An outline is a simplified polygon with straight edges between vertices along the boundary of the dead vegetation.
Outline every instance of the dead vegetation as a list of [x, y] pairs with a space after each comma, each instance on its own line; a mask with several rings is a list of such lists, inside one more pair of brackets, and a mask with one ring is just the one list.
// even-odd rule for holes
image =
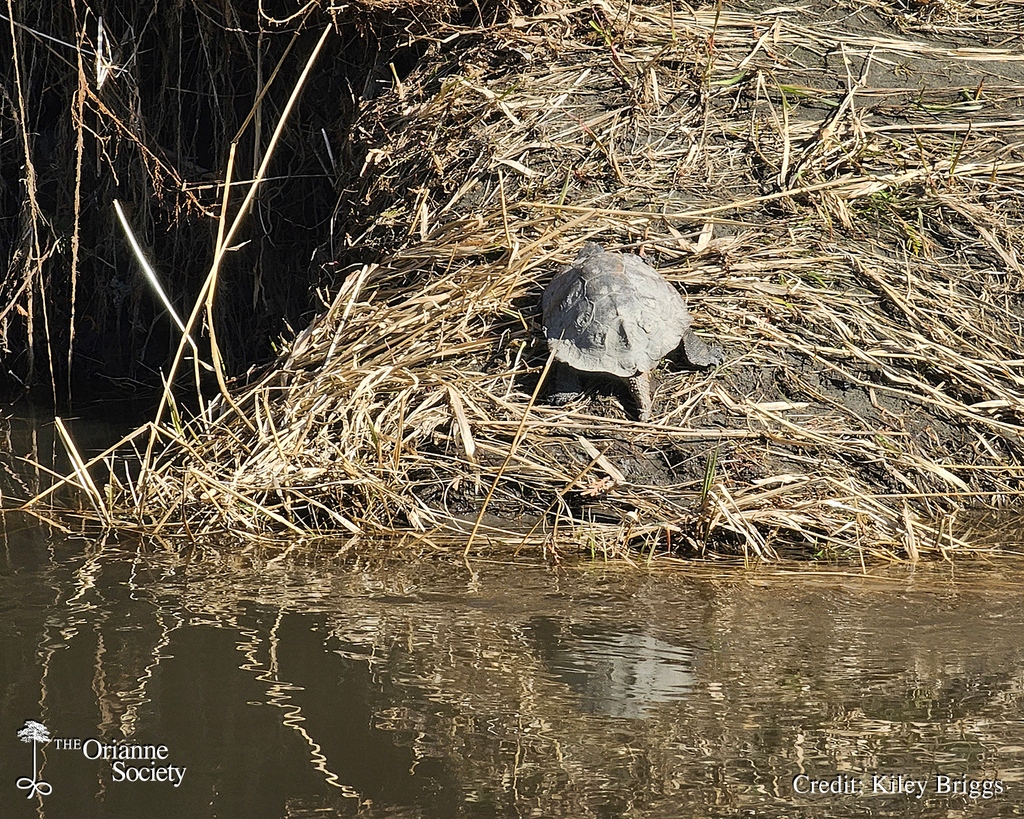
[[[260, 539], [408, 533], [434, 545], [582, 548], [615, 555], [731, 550], [766, 559], [785, 552], [860, 558], [954, 554], [972, 547], [954, 534], [959, 513], [1008, 506], [1020, 493], [1024, 471], [1024, 379], [1020, 193], [1024, 178], [1024, 61], [1019, 50], [1024, 2], [813, 4], [803, 8], [594, 3], [478, 26], [435, 25], [419, 42], [423, 54], [410, 73], [362, 104], [348, 149], [360, 166], [342, 197], [333, 244], [371, 262], [345, 270], [316, 320], [296, 335], [275, 365], [244, 386], [228, 385], [188, 423], [173, 406], [118, 449], [139, 464], [133, 471], [113, 465], [107, 487], [94, 485], [84, 462], [71, 477], [109, 526], [201, 538], [229, 532]], [[723, 343], [727, 363], [708, 373], [662, 369], [652, 424], [628, 422], [611, 394], [559, 409], [545, 405], [539, 379], [547, 361], [537, 316], [540, 293], [550, 277], [587, 240], [641, 252], [686, 292], [697, 330]]]

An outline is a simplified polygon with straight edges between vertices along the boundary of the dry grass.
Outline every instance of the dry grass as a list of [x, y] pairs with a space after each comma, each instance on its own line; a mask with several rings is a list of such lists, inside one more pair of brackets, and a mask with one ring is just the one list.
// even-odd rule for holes
[[[412, 532], [431, 544], [575, 547], [641, 559], [669, 547], [695, 552], [719, 548], [770, 559], [783, 550], [864, 558], [951, 554], [971, 547], [955, 536], [958, 513], [1013, 503], [1024, 479], [1020, 195], [1024, 180], [1024, 61], [1019, 50], [1023, 3], [950, 1], [757, 11], [601, 2], [482, 28], [437, 27], [417, 68], [364, 108], [352, 140], [363, 171], [344, 196], [349, 233], [334, 240], [382, 261], [349, 270], [317, 319], [294, 339], [274, 367], [187, 425], [157, 423], [139, 475], [108, 488], [105, 514], [119, 526], [200, 537], [231, 531], [259, 538]], [[686, 291], [697, 329], [723, 343], [728, 361], [713, 373], [663, 371], [651, 424], [626, 421], [612, 399], [553, 409], [536, 396], [545, 359], [536, 306], [549, 276], [586, 240], [642, 251]], [[953, 29], [972, 47], [953, 48], [942, 38]]]

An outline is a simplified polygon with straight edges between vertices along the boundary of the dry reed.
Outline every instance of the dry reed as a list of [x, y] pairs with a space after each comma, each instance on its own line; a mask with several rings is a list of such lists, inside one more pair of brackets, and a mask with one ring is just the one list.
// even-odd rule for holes
[[[832, 3], [759, 11], [600, 1], [482, 27], [436, 26], [416, 67], [362, 109], [352, 140], [363, 167], [338, 209], [349, 232], [333, 240], [380, 261], [349, 269], [315, 321], [296, 336], [273, 367], [184, 427], [152, 426], [156, 444], [139, 480], [114, 485], [105, 515], [127, 529], [202, 537], [228, 531], [260, 538], [415, 532], [428, 544], [542, 546], [556, 555], [570, 545], [609, 555], [725, 549], [768, 560], [784, 550], [864, 559], [950, 555], [972, 546], [954, 536], [959, 513], [1013, 504], [1024, 479], [1020, 192], [1024, 186], [1024, 61], [1018, 47], [1023, 3], [875, 3], [876, 11], [839, 15]], [[533, 399], [546, 357], [536, 310], [544, 284], [586, 239], [642, 252], [686, 292], [697, 330], [722, 342], [727, 363], [712, 372], [660, 371], [653, 424], [627, 422], [611, 396], [556, 409]], [[951, 47], [942, 36], [955, 28], [965, 46]]]

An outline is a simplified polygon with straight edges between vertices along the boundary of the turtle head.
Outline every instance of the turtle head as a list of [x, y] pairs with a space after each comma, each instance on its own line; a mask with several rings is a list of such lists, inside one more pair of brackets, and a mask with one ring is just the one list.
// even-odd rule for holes
[[593, 256], [602, 254], [604, 251], [602, 247], [596, 242], [586, 242], [578, 251], [575, 261], [583, 261]]

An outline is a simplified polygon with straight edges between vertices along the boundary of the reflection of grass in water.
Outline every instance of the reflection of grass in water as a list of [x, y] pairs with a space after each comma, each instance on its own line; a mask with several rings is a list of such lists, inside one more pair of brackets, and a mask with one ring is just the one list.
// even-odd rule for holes
[[[1010, 776], [1020, 696], [1015, 642], [1021, 618], [1004, 604], [1016, 598], [1007, 566], [984, 568], [969, 586], [957, 585], [955, 612], [949, 608], [949, 569], [894, 569], [868, 578], [824, 570], [794, 574], [792, 568], [735, 574], [716, 564], [646, 576], [601, 563], [552, 571], [482, 561], [476, 578], [436, 559], [373, 562], [359, 556], [343, 568], [329, 555], [318, 561], [305, 551], [264, 563], [275, 551], [249, 550], [250, 567], [227, 545], [186, 558], [163, 549], [103, 550], [105, 560], [91, 576], [92, 597], [54, 610], [50, 623], [68, 635], [46, 686], [60, 684], [66, 708], [79, 697], [120, 706], [119, 686], [154, 685], [147, 662], [161, 666], [159, 712], [141, 709], [136, 731], [152, 737], [157, 723], [191, 726], [193, 705], [231, 707], [201, 730], [214, 749], [219, 789], [208, 796], [219, 807], [238, 797], [227, 789], [254, 776], [302, 767], [321, 775], [287, 783], [286, 796], [316, 795], [331, 771], [341, 783], [371, 785], [361, 795], [366, 816], [395, 815], [391, 807], [413, 801], [421, 815], [450, 815], [452, 800], [487, 799], [517, 815], [539, 810], [546, 816], [591, 816], [610, 800], [631, 799], [651, 816], [736, 816], [737, 808], [790, 809], [791, 794], [749, 786], [803, 765], [860, 770], [881, 756], [913, 773], [936, 762], [968, 770], [996, 768]], [[362, 764], [371, 745], [397, 749], [373, 775]], [[209, 673], [227, 663], [260, 684], [255, 689], [228, 675]], [[75, 648], [94, 643], [128, 648], [93, 657]], [[197, 640], [193, 628], [232, 634], [231, 639]], [[172, 644], [162, 644], [162, 624], [179, 621]], [[87, 682], [99, 679], [110, 685], [98, 695]], [[247, 745], [219, 740], [247, 736]], [[401, 785], [410, 776], [419, 789]]]
[[[965, 22], [960, 41], [979, 47], [952, 49], [920, 32], [912, 38], [869, 30], [855, 14], [839, 23], [797, 10], [741, 13], [718, 5], [691, 13], [655, 3], [625, 17], [599, 12], [592, 25], [568, 17], [494, 28], [457, 39], [458, 69], [442, 72], [428, 56], [392, 92], [367, 102], [360, 146], [367, 163], [352, 195], [366, 215], [361, 242], [390, 249], [379, 264], [353, 269], [273, 369], [187, 427], [157, 429], [144, 480], [103, 493], [103, 514], [122, 527], [145, 511], [144, 530], [194, 536], [231, 529], [261, 538], [410, 531], [431, 549], [459, 515], [490, 512], [511, 520], [507, 531], [491, 530], [474, 545], [553, 545], [544, 526], [517, 532], [519, 516], [558, 515], [557, 537], [593, 554], [628, 555], [630, 546], [672, 544], [770, 557], [780, 548], [817, 553], [832, 549], [893, 559], [963, 550], [943, 521], [974, 505], [995, 507], [1019, 495], [1024, 472], [1024, 377], [1020, 375], [1021, 268], [1015, 252], [1024, 232], [1015, 197], [1024, 178], [1024, 159], [1015, 143], [1021, 90], [999, 74], [1018, 72], [1015, 52], [983, 45], [1001, 19], [989, 5]], [[724, 340], [729, 360], [713, 373], [667, 372], [656, 398], [657, 424], [637, 424], [599, 403], [525, 411], [543, 361], [535, 307], [544, 284], [584, 239], [644, 252], [687, 291], [696, 329]], [[968, 105], [935, 109], [924, 85], [955, 68], [959, 88], [977, 88]], [[662, 470], [629, 472], [622, 465], [672, 450], [683, 454]], [[558, 32], [557, 49], [531, 29]], [[896, 69], [918, 72], [910, 84]]]

